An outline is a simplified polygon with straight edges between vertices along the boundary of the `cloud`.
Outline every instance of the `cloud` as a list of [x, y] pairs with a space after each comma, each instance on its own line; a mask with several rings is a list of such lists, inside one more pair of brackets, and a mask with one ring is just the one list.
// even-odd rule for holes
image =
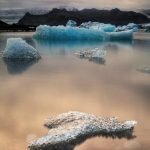
[[17, 8], [21, 7], [25, 8], [38, 7], [47, 7], [51, 8], [56, 7], [68, 7], [85, 8], [92, 8], [90, 7], [97, 8], [113, 8], [115, 7], [129, 9], [150, 8], [150, 1], [148, 0], [113, 0], [105, 0], [107, 1], [101, 0], [94, 0], [90, 1], [84, 0], [0, 0], [0, 7], [3, 8], [8, 8], [17, 7]]

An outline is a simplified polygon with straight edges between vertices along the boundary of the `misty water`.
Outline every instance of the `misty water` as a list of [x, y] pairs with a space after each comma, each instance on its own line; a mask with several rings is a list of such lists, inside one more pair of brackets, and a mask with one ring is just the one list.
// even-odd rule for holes
[[[57, 42], [43, 41], [36, 41], [32, 39], [32, 33], [0, 33], [0, 150], [26, 150], [28, 141], [46, 134], [48, 130], [43, 127], [44, 120], [50, 116], [69, 111], [79, 111], [86, 112], [101, 116], [115, 116], [122, 120], [136, 120], [138, 123], [135, 129], [136, 138], [132, 140], [118, 139], [95, 138], [87, 140], [86, 142], [76, 147], [76, 150], [138, 150], [150, 150], [150, 122], [149, 118], [150, 114], [150, 74], [138, 71], [137, 69], [147, 66], [150, 67], [150, 35], [137, 34], [132, 42], [120, 43], [115, 42], [101, 43], [65, 42], [61, 43]], [[21, 37], [40, 51], [42, 58], [38, 62], [21, 63], [4, 62], [2, 58], [2, 52], [5, 48], [6, 44], [6, 39], [10, 37]], [[105, 61], [97, 60], [90, 61], [87, 59], [82, 59], [73, 54], [82, 50], [97, 48], [98, 47], [106, 50], [106, 56]]]

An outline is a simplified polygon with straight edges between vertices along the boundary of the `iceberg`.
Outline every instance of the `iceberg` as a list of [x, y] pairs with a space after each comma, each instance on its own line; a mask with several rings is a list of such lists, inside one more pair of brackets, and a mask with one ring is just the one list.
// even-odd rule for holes
[[41, 57], [38, 51], [21, 38], [8, 38], [7, 41], [6, 47], [3, 53], [3, 58], [6, 60], [19, 61], [23, 61], [36, 60], [40, 58], [41, 58]]
[[101, 30], [90, 29], [78, 27], [53, 26], [43, 25], [41, 25], [37, 27], [36, 30], [35, 35], [34, 33], [33, 38], [39, 40], [39, 39], [51, 41], [87, 41], [101, 42], [110, 41], [123, 41], [132, 40], [133, 36], [133, 32], [132, 30], [119, 32], [105, 32]]
[[77, 26], [77, 22], [73, 21], [74, 20], [69, 20], [66, 25], [66, 26], [75, 27]]
[[81, 28], [77, 27], [54, 26], [42, 25], [41, 25], [37, 27], [36, 30], [35, 34], [32, 36], [36, 39], [47, 39], [53, 41], [57, 41], [55, 40], [62, 41], [76, 41], [74, 40], [83, 41], [96, 41], [100, 42], [107, 41], [109, 40], [109, 36], [104, 31], [100, 31], [92, 29]]

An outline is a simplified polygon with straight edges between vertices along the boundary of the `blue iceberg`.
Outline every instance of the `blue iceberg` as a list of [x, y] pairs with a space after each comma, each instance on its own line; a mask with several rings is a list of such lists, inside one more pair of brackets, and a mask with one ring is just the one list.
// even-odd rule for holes
[[56, 40], [63, 41], [70, 40], [89, 41], [105, 41], [109, 40], [109, 36], [103, 31], [99, 31], [91, 29], [82, 28], [76, 27], [54, 26], [41, 25], [36, 28], [36, 31], [33, 37], [37, 39], [46, 39], [56, 41]]
[[3, 57], [5, 60], [18, 61], [23, 61], [36, 60], [40, 58], [41, 58], [41, 57], [38, 51], [30, 45], [23, 40], [24, 39], [18, 38], [8, 38], [7, 41], [6, 47], [3, 53]]
[[[37, 27], [36, 30], [35, 34], [32, 36], [36, 39], [39, 39], [51, 41], [88, 41], [95, 41], [99, 42], [112, 41], [121, 41], [132, 40], [133, 36], [133, 32], [132, 30], [119, 32], [106, 32], [103, 30], [98, 30], [94, 28], [73, 27], [67, 26], [53, 26], [41, 25]], [[107, 25], [106, 28], [108, 27]]]

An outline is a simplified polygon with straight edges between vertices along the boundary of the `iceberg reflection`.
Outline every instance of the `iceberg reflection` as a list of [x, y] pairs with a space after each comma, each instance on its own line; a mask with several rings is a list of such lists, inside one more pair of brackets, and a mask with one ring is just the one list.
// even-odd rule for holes
[[27, 69], [39, 61], [37, 60], [25, 61], [21, 62], [15, 61], [10, 61], [4, 60], [4, 64], [5, 63], [7, 67], [8, 73], [16, 75], [14, 74], [20, 74], [27, 70]]

